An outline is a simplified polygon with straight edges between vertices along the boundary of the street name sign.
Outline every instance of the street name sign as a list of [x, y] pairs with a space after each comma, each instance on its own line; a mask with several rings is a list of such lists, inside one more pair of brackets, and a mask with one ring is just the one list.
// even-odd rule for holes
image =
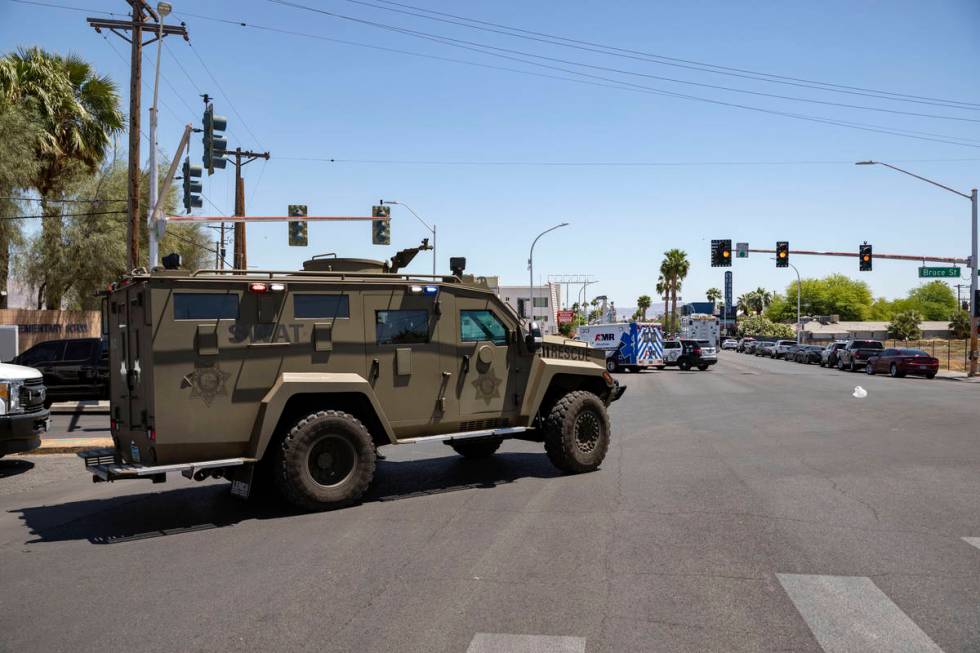
[[961, 275], [961, 268], [957, 267], [919, 267], [919, 278], [959, 278]]

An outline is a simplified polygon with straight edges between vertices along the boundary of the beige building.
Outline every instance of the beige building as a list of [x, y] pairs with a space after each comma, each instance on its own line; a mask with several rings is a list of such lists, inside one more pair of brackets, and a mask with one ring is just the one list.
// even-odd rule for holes
[[505, 302], [514, 308], [520, 317], [537, 321], [544, 334], [558, 334], [557, 313], [560, 302], [560, 284], [551, 282], [547, 282], [534, 286], [533, 316], [531, 308], [530, 286], [499, 286], [496, 290], [498, 296]]
[[[830, 322], [810, 321], [803, 324], [803, 342], [825, 343], [837, 340], [864, 339], [884, 340], [888, 338], [887, 331], [890, 321], [846, 321]], [[940, 338], [948, 338], [950, 334], [949, 327], [949, 320], [945, 321], [924, 321], [920, 323], [923, 339]]]

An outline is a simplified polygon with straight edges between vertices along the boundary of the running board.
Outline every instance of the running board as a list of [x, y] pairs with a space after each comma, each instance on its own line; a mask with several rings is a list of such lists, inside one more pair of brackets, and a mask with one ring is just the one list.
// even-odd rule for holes
[[110, 481], [129, 478], [154, 478], [173, 472], [180, 472], [189, 479], [199, 470], [219, 468], [234, 467], [256, 462], [256, 459], [246, 457], [153, 466], [146, 466], [137, 464], [119, 463], [112, 461], [114, 450], [110, 449], [97, 449], [79, 452], [79, 456], [85, 461], [85, 470], [104, 481]]
[[464, 440], [497, 437], [504, 438], [509, 438], [518, 434], [524, 433], [532, 429], [525, 427], [509, 427], [502, 428], [434, 435], [402, 439], [398, 440], [396, 444], [407, 444], [425, 442], [450, 442], [460, 440]]

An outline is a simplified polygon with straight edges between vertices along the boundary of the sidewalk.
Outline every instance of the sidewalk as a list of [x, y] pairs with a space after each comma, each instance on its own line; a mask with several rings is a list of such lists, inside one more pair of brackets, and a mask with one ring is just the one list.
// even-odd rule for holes
[[938, 379], [963, 382], [968, 383], [980, 383], [980, 375], [972, 378], [968, 377], [966, 372], [944, 370], [940, 370], [937, 374], [936, 378]]
[[61, 402], [56, 402], [51, 405], [50, 412], [53, 414], [73, 414], [80, 413], [109, 415], [110, 405], [108, 400], [83, 400], [83, 401]]

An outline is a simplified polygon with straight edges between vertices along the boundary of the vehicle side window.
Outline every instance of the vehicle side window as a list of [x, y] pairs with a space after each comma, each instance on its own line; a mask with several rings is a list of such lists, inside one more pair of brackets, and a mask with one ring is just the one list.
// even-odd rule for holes
[[208, 320], [237, 319], [239, 311], [239, 298], [237, 294], [221, 293], [174, 293], [173, 300], [173, 314], [175, 320]]
[[886, 349], [881, 352], [880, 356], [894, 356], [897, 352], [897, 350], [893, 349]]
[[294, 293], [293, 298], [294, 317], [298, 319], [337, 318], [349, 318], [349, 297], [344, 295], [312, 294]]
[[376, 334], [377, 344], [410, 344], [425, 343], [429, 341], [428, 310], [377, 310], [376, 315]]
[[81, 361], [90, 359], [94, 351], [95, 343], [88, 340], [80, 340], [76, 341], [70, 341], [66, 343], [64, 358], [65, 361]]
[[507, 345], [507, 330], [501, 321], [489, 310], [460, 310], [460, 342], [471, 342], [490, 341], [497, 345]]
[[23, 354], [19, 364], [30, 366], [42, 363], [52, 362], [60, 360], [64, 347], [64, 342], [59, 341], [57, 342], [44, 342], [36, 345]]

